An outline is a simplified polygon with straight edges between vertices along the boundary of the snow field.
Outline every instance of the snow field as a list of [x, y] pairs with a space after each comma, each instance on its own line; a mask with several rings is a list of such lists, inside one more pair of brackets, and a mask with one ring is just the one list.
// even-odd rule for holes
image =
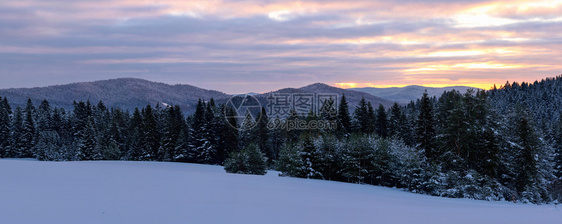
[[366, 223], [542, 223], [562, 223], [562, 212], [555, 205], [535, 205], [442, 198], [405, 192], [399, 189], [327, 181], [280, 177], [273, 170], [264, 176], [228, 174], [219, 166], [178, 163], [106, 161], [68, 162], [47, 162], [0, 159], [0, 223], [178, 223]]

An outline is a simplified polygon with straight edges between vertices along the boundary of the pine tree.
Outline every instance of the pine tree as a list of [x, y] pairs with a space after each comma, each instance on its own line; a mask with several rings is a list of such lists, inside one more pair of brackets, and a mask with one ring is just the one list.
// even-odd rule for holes
[[377, 135], [381, 137], [386, 138], [389, 136], [389, 130], [388, 132], [389, 126], [388, 122], [389, 123], [386, 111], [383, 105], [381, 104], [380, 103], [376, 113], [375, 130]]
[[338, 110], [337, 116], [338, 124], [337, 129], [338, 127], [338, 132], [337, 132], [339, 136], [346, 136], [350, 134], [351, 132], [351, 117], [349, 113], [348, 103], [346, 99], [345, 94], [342, 94], [341, 101], [339, 105]]
[[220, 106], [221, 115], [224, 119], [219, 119], [220, 123], [219, 130], [220, 128], [220, 138], [219, 143], [217, 149], [217, 156], [219, 164], [223, 164], [227, 156], [232, 152], [238, 151], [239, 141], [239, 131], [234, 127], [238, 127], [237, 120], [235, 117], [235, 112], [233, 108], [224, 105]]
[[466, 169], [466, 153], [468, 149], [467, 132], [471, 128], [467, 125], [472, 122], [466, 113], [467, 109], [461, 94], [454, 90], [452, 91], [443, 93], [438, 102], [437, 117], [438, 117], [437, 121], [439, 128], [439, 151], [443, 153], [441, 160], [443, 161], [445, 171], [452, 170]]
[[322, 179], [324, 178], [320, 172], [319, 166], [321, 165], [319, 159], [319, 155], [314, 144], [310, 135], [304, 135], [303, 138], [300, 153], [301, 151], [301, 157], [303, 165], [304, 176], [307, 178], [318, 179]]
[[390, 114], [388, 126], [388, 135], [390, 136], [394, 136], [401, 137], [400, 134], [400, 130], [404, 128], [402, 123], [401, 122], [402, 116], [402, 112], [401, 108], [399, 104], [395, 102], [391, 108], [390, 110]]
[[224, 169], [229, 173], [249, 174], [260, 175], [266, 175], [266, 159], [263, 154], [258, 147], [254, 144], [250, 144], [239, 152], [231, 152], [228, 159], [225, 161], [225, 165]]
[[220, 164], [220, 160], [217, 155], [220, 138], [220, 125], [222, 118], [217, 111], [217, 107], [216, 106], [213, 98], [212, 97], [206, 105], [205, 114], [205, 119], [206, 131], [205, 135], [207, 140], [209, 140], [209, 147], [208, 151], [210, 151], [211, 161], [212, 164]]
[[281, 172], [279, 176], [302, 177], [306, 177], [306, 172], [303, 168], [304, 164], [302, 160], [301, 153], [298, 148], [293, 145], [287, 144], [280, 150], [278, 159], [276, 162], [276, 166], [277, 170]]
[[553, 165], [555, 178], [551, 185], [551, 190], [552, 198], [558, 202], [562, 201], [562, 113], [554, 126], [552, 131], [554, 136], [553, 138], [554, 142], [554, 163]]
[[194, 139], [193, 146], [191, 150], [193, 155], [192, 158], [194, 158], [195, 162], [200, 163], [207, 164], [211, 164], [216, 162], [216, 150], [215, 146], [211, 144], [212, 139], [209, 139], [209, 132], [210, 124], [206, 117], [206, 113], [207, 109], [206, 105], [203, 101], [199, 100], [196, 109], [193, 119], [193, 129]]
[[161, 142], [159, 150], [159, 160], [164, 161], [174, 161], [180, 158], [184, 158], [185, 154], [181, 148], [185, 149], [186, 145], [184, 133], [185, 128], [185, 120], [181, 111], [180, 107], [176, 105], [173, 107], [169, 107], [164, 110], [165, 112], [163, 115], [165, 124], [163, 127]]
[[[371, 103], [369, 101], [367, 104], [367, 113], [366, 128], [366, 132], [364, 132], [369, 134], [372, 133], [376, 131], [376, 124], [377, 120], [376, 113]], [[384, 111], [384, 108], [383, 109]], [[385, 122], [386, 124], [386, 121]], [[382, 129], [381, 130], [382, 132]]]
[[355, 130], [356, 131], [362, 133], [370, 134], [374, 129], [374, 113], [372, 107], [363, 97], [359, 102], [359, 104], [356, 108], [354, 112], [353, 126]]
[[34, 118], [35, 108], [32, 102], [29, 98], [27, 104], [25, 111], [25, 118], [23, 123], [21, 139], [22, 148], [19, 149], [19, 158], [30, 158], [35, 156], [33, 150], [35, 146], [36, 134], [36, 130]]
[[157, 127], [158, 126], [157, 122], [158, 118], [156, 117], [155, 112], [149, 104], [141, 111], [142, 116], [141, 137], [141, 146], [142, 150], [141, 155], [141, 160], [156, 160], [159, 158], [158, 151], [160, 144], [160, 135], [159, 131]]
[[300, 134], [302, 133], [302, 130], [298, 129], [296, 126], [297, 123], [303, 120], [303, 118], [297, 114], [296, 110], [291, 110], [288, 117], [286, 119], [287, 124], [286, 137], [287, 142], [292, 143], [290, 144], [296, 143], [298, 142]]
[[537, 182], [538, 166], [536, 157], [537, 158], [540, 148], [540, 141], [527, 116], [526, 112], [520, 111], [517, 116], [518, 118], [515, 131], [517, 148], [518, 149], [516, 162], [517, 162], [519, 169], [516, 175], [516, 188], [519, 193], [524, 191]]
[[56, 160], [54, 161], [62, 160], [62, 157], [58, 151], [58, 147], [60, 144], [60, 138], [58, 134], [54, 129], [55, 126], [52, 113], [53, 113], [48, 101], [44, 100], [40, 105], [37, 110], [37, 138], [36, 143], [34, 150], [36, 158], [40, 160]]
[[110, 118], [111, 116], [108, 109], [101, 100], [93, 109], [92, 120], [93, 118], [95, 132], [96, 134], [95, 139], [96, 143], [94, 153], [92, 159], [95, 160], [110, 159], [104, 156], [109, 156], [115, 159], [120, 156], [114, 155], [118, 149], [118, 145], [116, 141], [112, 137], [110, 133]]
[[175, 116], [174, 107], [169, 107], [165, 109], [165, 116], [164, 120], [165, 123], [164, 128], [162, 131], [162, 135], [161, 142], [158, 154], [161, 156], [158, 160], [165, 161], [172, 161], [173, 156], [174, 157], [176, 145], [176, 140], [178, 137], [179, 132], [175, 127], [176, 121], [174, 117]]
[[422, 97], [420, 103], [420, 109], [417, 121], [416, 122], [416, 137], [417, 147], [419, 150], [423, 150], [425, 154], [428, 159], [435, 159], [437, 155], [435, 151], [435, 125], [433, 115], [433, 108], [432, 103], [429, 98], [427, 92], [425, 92]]
[[315, 143], [315, 147], [317, 148], [317, 155], [320, 159], [317, 159], [317, 170], [321, 173], [323, 178], [327, 180], [334, 180], [343, 181], [340, 171], [343, 169], [341, 165], [342, 157], [341, 143], [340, 143], [335, 135], [331, 134], [326, 134], [321, 136]]
[[[112, 154], [110, 158], [105, 158], [114, 160], [121, 159], [128, 159], [128, 141], [130, 137], [130, 119], [129, 114], [124, 112], [120, 109], [116, 108], [112, 108], [110, 111], [110, 118], [108, 130], [108, 134], [110, 145], [108, 145], [108, 149], [113, 153], [118, 151], [119, 155]], [[111, 144], [115, 143], [117, 148], [114, 148]]]
[[11, 121], [10, 117], [11, 113], [11, 109], [8, 102], [7, 98], [4, 97], [3, 101], [0, 97], [0, 158], [4, 157], [8, 157], [9, 148], [10, 144], [10, 131]]
[[342, 163], [342, 170], [340, 171], [345, 178], [346, 178], [347, 182], [358, 183], [366, 183], [366, 179], [372, 171], [372, 165], [371, 161], [372, 157], [372, 142], [369, 141], [367, 135], [358, 135], [356, 134], [351, 136], [346, 141], [346, 146], [343, 150]]
[[142, 136], [142, 116], [140, 110], [137, 108], [135, 108], [130, 123], [128, 134], [129, 137], [128, 146], [127, 158], [130, 160], [141, 160], [142, 150], [141, 142]]
[[258, 149], [259, 147], [268, 159], [269, 163], [272, 165], [276, 156], [270, 141], [270, 131], [267, 126], [268, 126], [269, 119], [266, 112], [265, 108], [262, 107], [262, 109], [260, 113], [256, 119], [260, 118], [258, 119], [256, 127], [252, 130], [256, 130], [254, 134], [257, 136], [257, 141]]
[[96, 139], [97, 134], [95, 130], [93, 118], [91, 116], [79, 136], [78, 141], [78, 156], [77, 154], [79, 160], [95, 160], [100, 159], [100, 153], [96, 149], [97, 144]]
[[280, 127], [275, 127], [276, 124], [280, 124], [281, 123], [281, 119], [279, 117], [275, 117], [269, 124], [268, 129], [271, 129], [270, 136], [271, 141], [271, 145], [274, 157], [268, 161], [275, 162], [279, 159], [279, 155], [281, 151], [285, 144], [286, 138], [286, 133], [287, 135], [286, 129], [278, 128]]
[[11, 127], [10, 144], [6, 151], [6, 157], [11, 158], [15, 158], [20, 157], [21, 153], [23, 150], [23, 143], [21, 142], [21, 138], [23, 130], [23, 113], [22, 108], [18, 106], [15, 110]]

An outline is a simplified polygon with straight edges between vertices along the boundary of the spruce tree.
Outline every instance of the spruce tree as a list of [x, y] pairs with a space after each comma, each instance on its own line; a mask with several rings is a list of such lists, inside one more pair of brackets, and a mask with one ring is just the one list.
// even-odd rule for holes
[[374, 124], [374, 120], [372, 119], [373, 115], [372, 110], [372, 106], [370, 112], [369, 109], [370, 102], [369, 105], [363, 97], [359, 102], [359, 104], [356, 108], [354, 112], [353, 126], [355, 131], [362, 133], [371, 133], [371, 128]]
[[286, 133], [287, 135], [286, 129], [283, 129], [279, 127], [276, 127], [276, 124], [280, 124], [281, 123], [281, 119], [277, 116], [268, 124], [268, 128], [271, 132], [270, 133], [271, 145], [274, 157], [269, 160], [272, 162], [276, 161], [279, 159], [279, 155], [286, 142]]
[[433, 115], [433, 108], [432, 103], [429, 98], [427, 92], [425, 92], [422, 97], [420, 101], [420, 107], [415, 129], [417, 147], [419, 150], [423, 150], [427, 158], [431, 159], [435, 159], [437, 155], [435, 148], [435, 125]]
[[346, 99], [345, 94], [342, 94], [341, 101], [338, 108], [337, 118], [338, 124], [337, 128], [338, 130], [337, 132], [339, 136], [346, 136], [350, 134], [351, 132], [351, 117], [349, 113], [349, 108], [348, 103]]
[[219, 144], [217, 148], [218, 149], [217, 153], [218, 163], [223, 164], [228, 155], [232, 152], [238, 151], [239, 141], [239, 133], [237, 127], [238, 127], [237, 120], [235, 117], [235, 110], [232, 108], [224, 105], [220, 105], [221, 109], [220, 108], [222, 119], [219, 119], [220, 123], [220, 139]]
[[216, 154], [215, 147], [211, 143], [212, 139], [209, 139], [210, 127], [209, 118], [206, 114], [207, 108], [206, 104], [199, 99], [193, 119], [193, 148], [191, 149], [194, 160], [198, 163], [211, 164], [216, 162]]
[[396, 136], [401, 137], [400, 135], [401, 129], [403, 129], [401, 121], [402, 117], [402, 112], [401, 108], [399, 104], [395, 102], [391, 108], [390, 110], [390, 114], [388, 126], [388, 135], [391, 136]]
[[294, 146], [295, 145], [287, 144], [280, 150], [278, 159], [276, 162], [276, 170], [281, 171], [280, 176], [301, 177], [306, 177], [306, 171], [303, 169], [304, 165], [299, 148]]
[[380, 103], [376, 113], [375, 129], [377, 135], [383, 138], [387, 138], [389, 135], [389, 123], [386, 111], [383, 105], [381, 104]]
[[127, 158], [130, 160], [141, 160], [142, 150], [141, 140], [142, 138], [142, 116], [140, 110], [136, 107], [131, 118], [128, 133], [128, 147]]
[[317, 151], [312, 139], [311, 135], [304, 135], [303, 137], [300, 153], [301, 151], [301, 157], [303, 166], [302, 170], [304, 171], [304, 175], [306, 178], [317, 179], [323, 179], [323, 175], [319, 172], [320, 170], [320, 163], [319, 158], [320, 156]]
[[11, 111], [10, 107], [6, 98], [2, 100], [0, 97], [0, 158], [5, 157], [7, 157], [9, 149], [10, 143], [10, 131], [11, 121], [10, 117]]
[[58, 148], [60, 144], [60, 138], [58, 134], [55, 130], [55, 125], [52, 114], [53, 112], [47, 100], [43, 100], [37, 110], [37, 139], [34, 151], [37, 159], [42, 160], [62, 160], [62, 156], [60, 154]]
[[286, 133], [286, 141], [292, 144], [298, 142], [300, 134], [302, 133], [302, 130], [298, 129], [297, 124], [297, 123], [302, 121], [304, 119], [300, 116], [299, 116], [295, 110], [291, 110], [288, 117], [286, 119], [287, 124], [286, 122], [287, 127], [285, 127]]
[[78, 140], [78, 154], [77, 156], [79, 160], [96, 160], [100, 159], [101, 154], [96, 148], [97, 143], [96, 138], [97, 134], [95, 130], [93, 118], [91, 116], [87, 122], [85, 127], [83, 128]]
[[229, 158], [225, 161], [225, 165], [224, 169], [229, 173], [249, 174], [260, 175], [266, 175], [266, 159], [256, 144], [250, 144], [239, 152], [232, 152], [229, 154]]
[[365, 133], [369, 133], [368, 134], [375, 132], [376, 128], [376, 124], [377, 120], [376, 113], [371, 103], [369, 101], [367, 104], [367, 119], [365, 127]]
[[18, 106], [15, 110], [11, 127], [10, 144], [6, 151], [6, 157], [11, 158], [16, 158], [20, 157], [21, 153], [23, 150], [23, 143], [21, 142], [21, 138], [23, 131], [23, 121], [24, 117], [23, 113], [22, 108]]
[[180, 136], [179, 135], [181, 131], [181, 123], [183, 122], [183, 118], [175, 117], [177, 116], [175, 107], [169, 107], [165, 109], [164, 118], [165, 125], [162, 131], [162, 135], [161, 142], [158, 154], [159, 156], [159, 160], [164, 161], [173, 161], [177, 153], [175, 152], [177, 140]]
[[517, 191], [520, 193], [526, 190], [537, 182], [538, 166], [536, 158], [537, 158], [541, 145], [539, 138], [528, 118], [527, 119], [528, 114], [524, 112], [520, 112], [517, 116], [518, 116], [515, 133], [517, 148], [517, 157], [516, 159], [518, 170], [515, 182]]
[[262, 109], [260, 113], [256, 119], [260, 118], [259, 119], [255, 128], [254, 127], [255, 133], [257, 137], [257, 145], [262, 151], [268, 159], [268, 162], [272, 165], [276, 156], [270, 141], [270, 131], [267, 126], [269, 121], [265, 108], [262, 107]]
[[19, 155], [20, 158], [30, 158], [34, 156], [33, 150], [35, 146], [36, 134], [36, 130], [34, 118], [35, 108], [32, 102], [29, 98], [27, 104], [25, 111], [25, 116], [23, 124], [22, 131], [21, 140], [22, 148], [20, 148]]
[[141, 141], [141, 146], [143, 151], [141, 153], [141, 160], [156, 160], [159, 158], [158, 151], [160, 144], [160, 133], [157, 127], [158, 125], [157, 121], [156, 112], [149, 104], [141, 111], [142, 116]]

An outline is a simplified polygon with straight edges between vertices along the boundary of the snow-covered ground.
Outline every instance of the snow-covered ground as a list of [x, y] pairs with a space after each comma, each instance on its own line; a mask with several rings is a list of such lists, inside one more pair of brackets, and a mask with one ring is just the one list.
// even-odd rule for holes
[[529, 205], [506, 202], [492, 202], [442, 198], [410, 193], [395, 189], [365, 185], [281, 177], [273, 173], [263, 176], [226, 174], [222, 167], [180, 163], [102, 161], [98, 162], [47, 162], [0, 159], [0, 223], [135, 223], [260, 223], [405, 223], [542, 223], [562, 223], [562, 208], [557, 208], [553, 205]]

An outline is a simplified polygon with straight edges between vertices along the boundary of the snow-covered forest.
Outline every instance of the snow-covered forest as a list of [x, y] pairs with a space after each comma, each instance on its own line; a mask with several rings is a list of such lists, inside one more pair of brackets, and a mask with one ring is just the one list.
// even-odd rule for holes
[[305, 117], [291, 116], [286, 119], [319, 120], [335, 120], [339, 126], [333, 130], [288, 130], [267, 128], [268, 117], [264, 109], [254, 129], [239, 131], [230, 126], [225, 118], [232, 110], [209, 99], [200, 100], [194, 113], [186, 117], [178, 106], [165, 107], [148, 105], [131, 113], [118, 108], [107, 108], [103, 102], [75, 102], [73, 111], [50, 107], [48, 100], [34, 106], [30, 99], [25, 108], [12, 108], [7, 97], [0, 102], [0, 158], [31, 158], [54, 161], [97, 160], [132, 160], [185, 162], [224, 165], [228, 172], [263, 174], [267, 167], [273, 168], [288, 176], [349, 182], [403, 188], [415, 192], [441, 196], [540, 203], [556, 202], [562, 200], [562, 115], [560, 111], [562, 104], [562, 76], [533, 83], [508, 83], [488, 91], [469, 91], [464, 94], [454, 91], [445, 92], [439, 97], [428, 97], [426, 93], [418, 100], [403, 106], [396, 104], [389, 109], [362, 100], [356, 108], [349, 108], [344, 95], [340, 99], [337, 116], [333, 117], [312, 113]]

